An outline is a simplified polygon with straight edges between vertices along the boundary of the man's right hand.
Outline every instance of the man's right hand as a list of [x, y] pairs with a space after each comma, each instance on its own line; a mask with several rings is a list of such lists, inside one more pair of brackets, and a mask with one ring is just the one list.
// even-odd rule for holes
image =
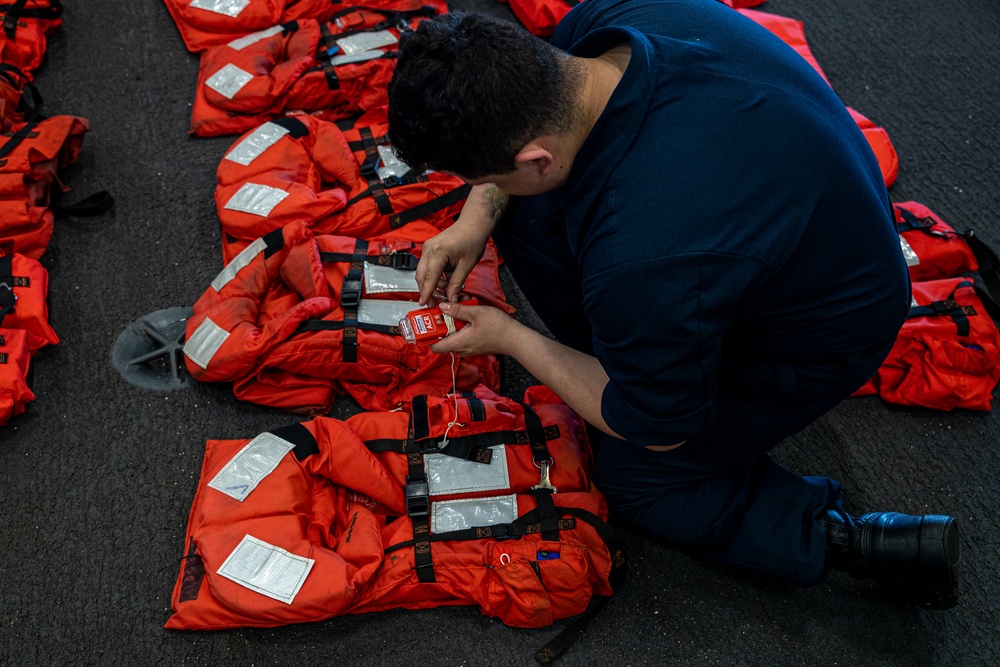
[[506, 204], [507, 197], [493, 183], [473, 187], [458, 219], [451, 227], [424, 243], [415, 276], [420, 295], [419, 305], [427, 305], [441, 299], [456, 301], [468, 276], [484, 254], [486, 244]]
[[455, 301], [462, 290], [465, 280], [484, 254], [488, 234], [484, 239], [472, 225], [463, 227], [461, 217], [454, 225], [424, 243], [415, 276], [420, 293], [420, 306], [432, 304], [432, 300], [438, 300], [443, 296], [446, 300]]

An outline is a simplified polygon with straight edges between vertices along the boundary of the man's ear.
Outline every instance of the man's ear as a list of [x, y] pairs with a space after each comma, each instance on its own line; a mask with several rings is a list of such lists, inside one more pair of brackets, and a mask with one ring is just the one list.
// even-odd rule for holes
[[550, 151], [542, 145], [534, 141], [529, 143], [519, 151], [514, 160], [515, 165], [537, 169], [537, 173], [541, 176], [545, 176], [549, 174], [552, 168], [553, 162], [553, 157]]

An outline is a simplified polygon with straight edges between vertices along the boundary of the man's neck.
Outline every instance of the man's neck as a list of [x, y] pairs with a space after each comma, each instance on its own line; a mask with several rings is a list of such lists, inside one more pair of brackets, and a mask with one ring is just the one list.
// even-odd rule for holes
[[579, 62], [584, 71], [583, 84], [580, 89], [578, 107], [581, 111], [577, 124], [572, 133], [571, 149], [574, 156], [582, 146], [605, 109], [618, 84], [621, 80], [631, 58], [631, 46], [627, 42], [613, 48], [596, 58], [580, 58]]

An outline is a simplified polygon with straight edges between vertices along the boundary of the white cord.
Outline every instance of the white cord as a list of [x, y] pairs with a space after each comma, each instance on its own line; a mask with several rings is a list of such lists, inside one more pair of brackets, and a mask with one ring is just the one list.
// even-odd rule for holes
[[449, 423], [440, 443], [439, 448], [444, 448], [449, 444], [448, 435], [453, 426], [457, 425], [462, 427], [466, 426], [457, 421], [458, 415], [458, 399], [456, 369], [456, 357], [454, 352], [450, 353], [451, 361], [452, 389], [452, 395], [454, 399], [454, 415], [453, 420]]

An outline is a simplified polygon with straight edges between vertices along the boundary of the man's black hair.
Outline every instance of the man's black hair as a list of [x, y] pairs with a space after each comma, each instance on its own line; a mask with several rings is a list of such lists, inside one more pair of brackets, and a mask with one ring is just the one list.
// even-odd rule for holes
[[483, 14], [454, 12], [423, 22], [401, 48], [395, 73], [389, 85], [389, 137], [399, 157], [409, 165], [447, 171], [471, 179], [514, 171], [514, 157], [527, 142], [540, 136], [565, 132], [571, 125], [576, 107], [575, 90], [577, 68], [572, 66], [567, 55], [513, 23]]

